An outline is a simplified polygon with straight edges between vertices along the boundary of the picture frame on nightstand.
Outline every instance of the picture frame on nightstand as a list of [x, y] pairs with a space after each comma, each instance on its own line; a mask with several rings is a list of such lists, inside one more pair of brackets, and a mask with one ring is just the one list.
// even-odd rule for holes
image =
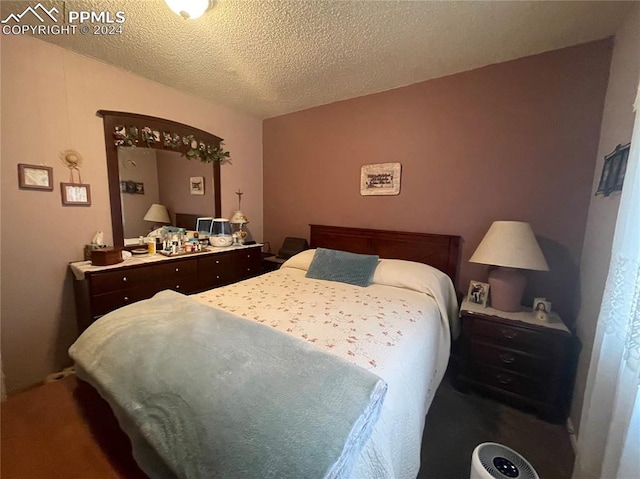
[[470, 283], [467, 297], [469, 302], [479, 305], [483, 307], [486, 307], [488, 299], [490, 285], [482, 282], [471, 280]]

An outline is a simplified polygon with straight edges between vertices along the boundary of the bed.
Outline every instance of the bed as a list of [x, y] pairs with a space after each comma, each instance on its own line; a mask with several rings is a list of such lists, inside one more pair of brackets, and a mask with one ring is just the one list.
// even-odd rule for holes
[[[311, 249], [289, 260], [277, 271], [249, 280], [176, 300], [190, 311], [213, 311], [238, 318], [239, 327], [255, 327], [273, 331], [278, 340], [291, 341], [314, 354], [314, 364], [320, 358], [338, 362], [336, 368], [348, 363], [356, 375], [363, 371], [377, 379], [373, 389], [384, 386], [384, 392], [376, 398], [377, 411], [365, 427], [362, 443], [354, 446], [346, 464], [333, 477], [370, 478], [415, 477], [419, 468], [420, 445], [425, 415], [448, 362], [450, 338], [457, 333], [455, 292], [452, 285], [456, 278], [460, 237], [311, 225]], [[343, 282], [307, 278], [317, 252], [327, 248], [362, 254], [377, 254], [382, 258], [375, 269], [371, 285], [364, 288]], [[109, 400], [123, 428], [131, 437], [137, 434], [136, 424], [126, 424], [110, 390], [105, 390], [98, 374], [88, 373], [79, 355], [80, 368], [96, 389]], [[88, 344], [93, 352], [100, 349], [106, 333], [102, 332]], [[206, 477], [197, 470], [182, 469], [175, 475], [186, 477]], [[144, 464], [143, 469], [158, 477], [170, 477]], [[118, 319], [105, 318], [111, 328], [119, 329]], [[241, 455], [244, 461], [249, 462], [254, 449]], [[282, 463], [283, 451], [278, 449], [274, 456]], [[173, 308], [173, 303], [163, 303], [158, 310]], [[138, 318], [145, 315], [138, 310], [130, 310]], [[108, 369], [110, 379], [118, 369]], [[229, 324], [229, 317], [224, 316], [223, 324]], [[129, 477], [124, 474], [104, 477]], [[170, 302], [174, 298], [159, 298]], [[294, 368], [287, 376], [297, 373]], [[248, 473], [236, 476], [251, 477]], [[327, 402], [337, 400], [329, 396]]]

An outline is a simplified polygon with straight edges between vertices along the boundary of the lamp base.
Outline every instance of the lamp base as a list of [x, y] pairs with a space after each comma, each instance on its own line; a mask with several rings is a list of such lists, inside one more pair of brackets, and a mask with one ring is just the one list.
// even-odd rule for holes
[[511, 268], [498, 267], [490, 272], [488, 281], [490, 286], [491, 306], [496, 309], [507, 312], [516, 312], [521, 311], [521, 302], [526, 284], [526, 280], [525, 276], [520, 270]]

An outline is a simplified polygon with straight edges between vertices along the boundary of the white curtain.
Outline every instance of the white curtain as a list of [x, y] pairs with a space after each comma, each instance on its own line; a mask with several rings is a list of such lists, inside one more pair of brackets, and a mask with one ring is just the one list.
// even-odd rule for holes
[[578, 443], [578, 449], [573, 475], [573, 479], [638, 479], [640, 475], [640, 223], [640, 86], [635, 106], [636, 118], [614, 237], [611, 261], [600, 312], [587, 384]]

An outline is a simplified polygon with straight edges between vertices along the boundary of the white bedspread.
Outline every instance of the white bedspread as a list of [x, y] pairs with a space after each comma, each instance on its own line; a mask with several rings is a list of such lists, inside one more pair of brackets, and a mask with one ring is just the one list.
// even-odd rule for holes
[[200, 302], [276, 328], [344, 358], [376, 374], [387, 382], [389, 388], [378, 423], [354, 470], [353, 477], [359, 479], [390, 478], [415, 478], [419, 470], [421, 441], [426, 413], [447, 366], [450, 344], [450, 320], [441, 313], [455, 309], [455, 293], [451, 283], [438, 277], [433, 287], [439, 291], [431, 295], [399, 287], [376, 284], [364, 288], [341, 283], [305, 278], [305, 270], [294, 267], [285, 267], [272, 273], [193, 296]]

